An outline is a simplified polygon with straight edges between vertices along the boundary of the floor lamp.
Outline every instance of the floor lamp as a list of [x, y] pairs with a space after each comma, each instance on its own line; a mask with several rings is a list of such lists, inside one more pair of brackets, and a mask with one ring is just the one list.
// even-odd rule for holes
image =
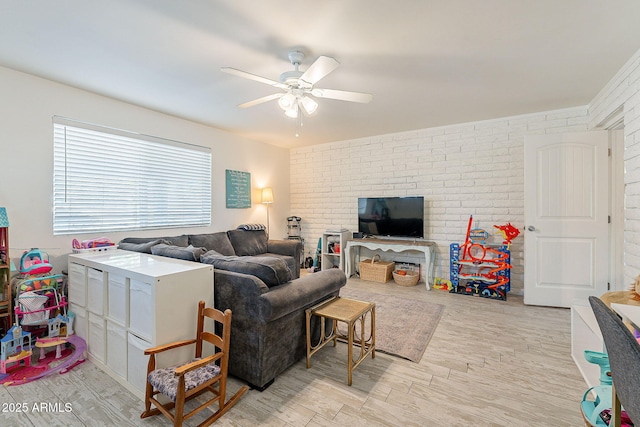
[[266, 187], [262, 189], [261, 198], [261, 203], [266, 204], [267, 212], [267, 236], [269, 236], [269, 207], [273, 202], [273, 192], [271, 187]]

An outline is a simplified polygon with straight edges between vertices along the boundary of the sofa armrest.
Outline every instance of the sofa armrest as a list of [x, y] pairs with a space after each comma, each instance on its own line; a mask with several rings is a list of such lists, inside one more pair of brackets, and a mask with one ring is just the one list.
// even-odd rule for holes
[[281, 255], [290, 256], [299, 261], [301, 255], [302, 247], [302, 242], [299, 240], [267, 240], [267, 252]]
[[260, 299], [263, 306], [263, 312], [267, 322], [277, 319], [297, 310], [310, 307], [319, 301], [331, 295], [337, 295], [339, 289], [346, 284], [346, 275], [339, 269], [331, 269], [307, 275], [295, 280], [282, 285], [270, 288], [270, 291], [261, 295]]
[[269, 289], [265, 283], [255, 276], [229, 271], [222, 270], [214, 268], [214, 307], [219, 310], [231, 309], [233, 313], [232, 322], [237, 322], [243, 319], [254, 319], [255, 321], [265, 323], [263, 320], [264, 317], [263, 308], [260, 302], [260, 296], [264, 293], [269, 292]]

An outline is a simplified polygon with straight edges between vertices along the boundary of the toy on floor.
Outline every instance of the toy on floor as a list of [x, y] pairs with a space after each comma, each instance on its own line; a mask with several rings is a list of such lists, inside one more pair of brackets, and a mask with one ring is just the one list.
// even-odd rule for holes
[[0, 375], [0, 383], [9, 386], [21, 385], [56, 373], [63, 374], [68, 372], [72, 369], [85, 361], [86, 343], [82, 338], [76, 335], [73, 335], [67, 338], [67, 343], [72, 348], [66, 348], [61, 351], [60, 357], [53, 358], [52, 351], [44, 357], [46, 358], [38, 360], [37, 366], [23, 367], [10, 372], [6, 375]]
[[23, 361], [27, 367], [31, 365], [32, 345], [32, 340], [31, 333], [22, 330], [21, 326], [15, 324], [1, 340], [0, 338], [0, 373], [7, 374], [7, 370], [8, 366], [17, 363], [18, 365]]
[[433, 289], [450, 291], [452, 289], [452, 285], [451, 281], [437, 277], [435, 279], [434, 277]]
[[519, 230], [509, 223], [505, 225], [494, 225], [503, 236], [504, 242], [500, 245], [485, 243], [489, 235], [485, 230], [472, 227], [474, 217], [470, 215], [467, 229], [465, 241], [462, 245], [455, 243], [450, 244], [450, 277], [452, 286], [450, 292], [502, 300], [506, 300], [507, 293], [510, 289], [510, 252], [509, 248], [512, 240], [520, 234]]
[[[73, 335], [73, 313], [67, 313], [67, 301], [61, 289], [62, 275], [46, 275], [34, 276], [28, 275], [20, 278], [16, 284], [15, 325], [6, 336], [0, 340], [1, 347], [0, 384], [11, 385], [23, 384], [57, 372], [64, 373], [83, 362], [86, 349], [86, 345], [83, 339]], [[39, 355], [33, 355], [33, 347], [40, 349]], [[55, 348], [55, 351], [46, 352], [51, 348]], [[23, 330], [29, 327], [29, 332]]]
[[[86, 344], [84, 340], [76, 335], [67, 335], [73, 332], [69, 318], [60, 315], [50, 320], [48, 329], [54, 335], [44, 338], [36, 338], [34, 346], [31, 333], [23, 331], [21, 325], [15, 325], [6, 336], [0, 340], [0, 384], [11, 385], [20, 385], [56, 373], [63, 374], [85, 361]], [[40, 349], [39, 359], [32, 364], [33, 346]], [[56, 351], [47, 353], [44, 349], [56, 346]], [[14, 365], [9, 367], [9, 363]]]

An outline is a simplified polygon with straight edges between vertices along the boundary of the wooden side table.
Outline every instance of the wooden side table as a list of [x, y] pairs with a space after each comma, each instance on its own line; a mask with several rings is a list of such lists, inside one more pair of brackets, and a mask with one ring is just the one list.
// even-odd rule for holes
[[[375, 303], [355, 300], [346, 298], [335, 297], [306, 310], [307, 356], [306, 354], [307, 369], [311, 366], [310, 357], [331, 341], [336, 346], [337, 339], [346, 340], [348, 347], [348, 386], [352, 385], [352, 372], [369, 354], [375, 359]], [[316, 345], [311, 345], [310, 320], [313, 315], [320, 317], [321, 325], [321, 335], [319, 341]], [[338, 332], [337, 322], [347, 323], [347, 335]], [[325, 327], [325, 318], [332, 321], [331, 333], [326, 336]], [[353, 357], [354, 344], [360, 347], [358, 359], [354, 361]], [[369, 314], [370, 322], [370, 328], [368, 335], [365, 327], [367, 314]], [[360, 330], [359, 336], [355, 334], [356, 326], [359, 322]]]

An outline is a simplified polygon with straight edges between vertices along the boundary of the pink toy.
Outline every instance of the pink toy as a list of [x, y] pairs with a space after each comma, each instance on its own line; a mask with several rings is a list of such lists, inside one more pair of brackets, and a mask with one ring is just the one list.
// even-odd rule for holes
[[20, 262], [20, 270], [21, 274], [26, 274], [30, 275], [43, 274], [50, 272], [53, 267], [49, 262], [48, 254], [36, 248], [32, 248], [32, 249], [23, 253]]

